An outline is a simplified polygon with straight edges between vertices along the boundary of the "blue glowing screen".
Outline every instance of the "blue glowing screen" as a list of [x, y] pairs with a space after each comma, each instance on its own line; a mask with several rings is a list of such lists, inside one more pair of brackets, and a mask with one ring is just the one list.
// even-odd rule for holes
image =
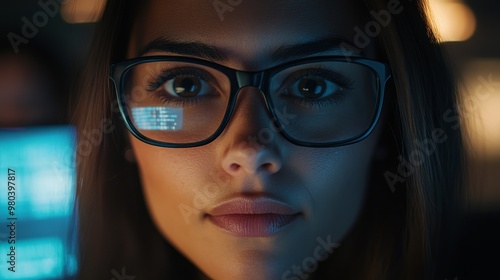
[[183, 113], [182, 108], [160, 107], [133, 107], [132, 110], [132, 115], [133, 119], [136, 124], [138, 129], [143, 130], [178, 130], [182, 129], [182, 122], [183, 118], [182, 113]]
[[75, 159], [76, 133], [74, 128], [70, 126], [52, 126], [46, 127], [11, 129], [0, 129], [0, 279], [60, 279], [69, 278], [76, 274], [77, 268], [75, 239], [76, 235], [76, 228], [73, 219], [75, 188]]

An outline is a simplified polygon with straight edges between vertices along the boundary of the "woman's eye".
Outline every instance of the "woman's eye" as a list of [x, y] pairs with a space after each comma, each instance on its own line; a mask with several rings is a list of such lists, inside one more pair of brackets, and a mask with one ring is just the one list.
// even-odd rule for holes
[[299, 97], [307, 99], [316, 99], [322, 97], [326, 97], [333, 94], [342, 89], [340, 86], [324, 78], [320, 77], [303, 77], [298, 80], [292, 84], [291, 88], [289, 88], [289, 94]]
[[164, 83], [163, 88], [167, 93], [176, 97], [187, 98], [205, 94], [203, 91], [205, 86], [205, 82], [196, 77], [182, 76], [178, 76], [171, 79]]

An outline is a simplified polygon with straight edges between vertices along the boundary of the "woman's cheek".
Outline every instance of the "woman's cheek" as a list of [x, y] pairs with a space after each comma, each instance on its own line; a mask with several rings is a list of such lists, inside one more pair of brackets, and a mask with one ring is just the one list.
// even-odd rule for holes
[[[309, 218], [318, 235], [323, 236], [331, 235], [335, 242], [340, 242], [350, 230], [361, 212], [369, 176], [370, 167], [372, 159], [372, 151], [374, 144], [369, 142], [362, 142], [349, 147], [323, 149], [321, 153], [316, 150], [311, 150], [307, 153], [296, 153], [301, 156], [291, 161], [298, 163], [297, 170], [304, 183], [305, 187], [312, 198], [313, 203], [309, 213]], [[308, 166], [302, 169], [301, 166]]]

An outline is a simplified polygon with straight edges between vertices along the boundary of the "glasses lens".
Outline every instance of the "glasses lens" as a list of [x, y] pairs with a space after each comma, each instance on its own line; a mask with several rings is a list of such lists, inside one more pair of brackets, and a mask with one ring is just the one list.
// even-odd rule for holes
[[327, 143], [348, 140], [362, 136], [370, 127], [376, 115], [379, 93], [378, 75], [369, 67], [361, 64], [341, 61], [322, 62], [297, 65], [274, 74], [270, 80], [270, 94], [276, 113], [277, 117], [286, 133], [297, 140], [312, 143]]
[[230, 82], [226, 75], [214, 69], [191, 63], [166, 61], [157, 61], [138, 64], [129, 69], [124, 75], [124, 89], [126, 106], [131, 123], [142, 135], [153, 140], [170, 143], [189, 143], [202, 141], [208, 138], [217, 130], [223, 119], [228, 103], [230, 91]]

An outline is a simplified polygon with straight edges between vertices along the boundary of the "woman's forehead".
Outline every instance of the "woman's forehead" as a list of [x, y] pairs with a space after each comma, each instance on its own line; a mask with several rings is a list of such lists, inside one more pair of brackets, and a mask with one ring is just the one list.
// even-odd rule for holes
[[[338, 1], [325, 0], [317, 1], [289, 0], [285, 1], [245, 0], [185, 1], [150, 0], [146, 5], [134, 24], [128, 55], [132, 57], [138, 56], [147, 44], [159, 38], [165, 38], [172, 41], [189, 42], [197, 42], [212, 46], [223, 53], [235, 66], [254, 67], [260, 67], [254, 64], [269, 64], [273, 54], [278, 48], [316, 41], [323, 41], [328, 38], [341, 43], [345, 42], [344, 46], [352, 45], [355, 34], [355, 27], [363, 27], [369, 19], [369, 14], [365, 7], [357, 1], [342, 0]], [[342, 53], [328, 53], [333, 54], [342, 55]], [[369, 47], [365, 52], [370, 53]]]

